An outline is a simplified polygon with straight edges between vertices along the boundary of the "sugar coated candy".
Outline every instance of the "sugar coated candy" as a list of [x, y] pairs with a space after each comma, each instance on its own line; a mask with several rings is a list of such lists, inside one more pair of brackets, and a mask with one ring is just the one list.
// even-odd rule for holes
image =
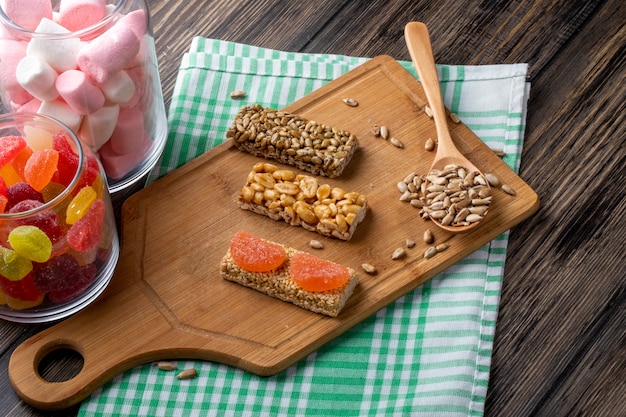
[[[45, 210], [16, 220], [15, 223], [18, 225], [30, 225], [35, 226], [42, 230], [50, 239], [53, 244], [61, 240], [65, 232], [64, 228], [57, 214], [51, 210]], [[23, 200], [12, 207], [9, 213], [20, 213], [39, 208], [44, 204], [36, 200]]]
[[10, 210], [13, 206], [21, 201], [26, 200], [34, 200], [44, 202], [42, 194], [31, 187], [28, 183], [24, 182], [19, 182], [11, 186], [7, 187], [7, 191], [6, 195], [8, 200], [5, 210]]
[[52, 253], [52, 243], [50, 239], [42, 230], [35, 226], [29, 225], [17, 226], [9, 233], [8, 240], [11, 246], [19, 255], [36, 262], [46, 262], [50, 257]]
[[30, 260], [20, 255], [13, 250], [0, 246], [0, 275], [11, 281], [17, 281], [22, 279], [32, 271], [33, 265]]
[[27, 144], [24, 138], [20, 136], [4, 136], [0, 138], [0, 167], [2, 167], [8, 163], [12, 162], [15, 157], [27, 146]]
[[34, 189], [39, 192], [50, 182], [57, 170], [57, 166], [59, 158], [59, 152], [53, 149], [43, 149], [32, 154], [24, 166], [24, 178], [29, 185]]
[[19, 300], [32, 302], [35, 301], [41, 302], [43, 298], [43, 293], [38, 290], [35, 285], [33, 275], [29, 274], [22, 279], [17, 281], [9, 280], [3, 277], [0, 277], [0, 287], [6, 296]]
[[105, 206], [103, 200], [97, 199], [91, 205], [87, 213], [73, 224], [67, 232], [67, 242], [70, 247], [76, 251], [83, 252], [91, 249], [97, 246], [102, 238], [105, 214]]
[[66, 211], [66, 224], [73, 224], [85, 215], [91, 206], [91, 205], [96, 199], [97, 195], [94, 189], [89, 186], [84, 186], [74, 197], [69, 204]]
[[76, 280], [71, 283], [73, 284], [65, 288], [51, 291], [48, 294], [49, 299], [53, 302], [58, 303], [69, 301], [82, 293], [89, 287], [96, 277], [97, 271], [97, 267], [93, 264], [89, 264], [81, 267]]

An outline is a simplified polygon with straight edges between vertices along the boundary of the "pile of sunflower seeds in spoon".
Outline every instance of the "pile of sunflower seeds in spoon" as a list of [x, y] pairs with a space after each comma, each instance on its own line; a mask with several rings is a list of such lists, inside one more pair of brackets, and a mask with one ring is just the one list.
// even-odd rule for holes
[[397, 184], [398, 189], [402, 194], [399, 200], [407, 202], [420, 210], [420, 215], [425, 219], [430, 218], [446, 226], [465, 226], [482, 220], [488, 210], [492, 200], [491, 191], [489, 183], [485, 177], [476, 171], [470, 171], [463, 167], [455, 164], [446, 165], [442, 170], [431, 170], [427, 176], [421, 176], [413, 172]]

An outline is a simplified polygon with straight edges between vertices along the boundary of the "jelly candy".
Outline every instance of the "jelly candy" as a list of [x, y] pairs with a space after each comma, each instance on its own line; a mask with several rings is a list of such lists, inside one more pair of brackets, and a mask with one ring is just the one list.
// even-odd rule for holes
[[22, 310], [32, 308], [41, 305], [45, 297], [45, 294], [40, 294], [36, 299], [31, 301], [29, 300], [22, 300], [17, 298], [9, 297], [11, 296], [6, 296], [7, 305], [11, 308], [15, 310]]
[[236, 264], [242, 268], [252, 272], [266, 272], [274, 270], [281, 266], [284, 262], [286, 258], [286, 252], [282, 246], [259, 238], [246, 231], [237, 231], [231, 239], [230, 248], [231, 255]]
[[6, 303], [6, 296], [0, 287], [0, 305], [5, 305]]
[[4, 136], [0, 138], [0, 168], [11, 162], [27, 145], [27, 143], [23, 137], [19, 136]]
[[12, 185], [17, 183], [23, 181], [23, 179], [19, 174], [14, 168], [12, 164], [7, 164], [0, 168], [0, 177], [3, 178], [7, 185]]
[[[58, 168], [55, 180], [64, 185], [68, 186], [76, 174], [78, 168], [79, 160], [78, 156], [71, 147], [66, 137], [60, 132], [53, 137], [53, 148], [58, 151], [59, 155]], [[78, 187], [82, 187], [86, 185], [91, 185], [100, 172], [99, 164], [95, 158], [91, 157], [86, 157], [87, 163], [85, 168], [78, 183]]]
[[51, 180], [57, 170], [57, 166], [59, 158], [59, 152], [53, 149], [44, 149], [33, 153], [24, 166], [24, 178], [31, 187], [37, 191], [41, 191]]
[[20, 178], [20, 179], [24, 179], [24, 169], [27, 162], [33, 154], [33, 150], [29, 147], [26, 147], [15, 157], [11, 165]]
[[77, 251], [82, 252], [92, 249], [97, 246], [101, 239], [103, 234], [103, 229], [105, 213], [105, 206], [103, 200], [97, 199], [92, 204], [86, 214], [72, 225], [68, 231], [66, 236], [68, 244], [71, 248]]
[[43, 294], [36, 288], [35, 284], [33, 274], [29, 273], [22, 279], [15, 281], [0, 276], [0, 287], [7, 296], [26, 301], [35, 301]]
[[337, 264], [307, 253], [295, 253], [291, 259], [289, 269], [290, 274], [296, 283], [305, 290], [313, 292], [318, 292], [330, 290], [340, 287], [349, 281], [350, 273], [348, 268], [342, 265]]
[[52, 243], [49, 237], [42, 230], [35, 226], [29, 225], [16, 226], [9, 234], [8, 241], [15, 252], [24, 257], [33, 261], [42, 263], [47, 261], [50, 257], [52, 253]]
[[48, 293], [48, 298], [55, 303], [62, 303], [71, 300], [85, 291], [94, 280], [97, 272], [97, 267], [93, 264], [89, 264], [80, 268], [80, 273], [77, 280], [74, 281], [71, 286], [58, 290], [53, 290]]
[[40, 292], [46, 292], [68, 288], [73, 286], [75, 281], [80, 281], [82, 277], [81, 267], [77, 260], [71, 255], [66, 253], [53, 258], [44, 264], [37, 265], [33, 270], [33, 274], [35, 285]]
[[[64, 236], [64, 229], [56, 213], [51, 210], [46, 210], [15, 220], [15, 225], [30, 225], [35, 226], [43, 231], [49, 238], [53, 244], [59, 241]], [[44, 204], [36, 200], [23, 200], [12, 207], [9, 212], [12, 213], [17, 213], [36, 209]]]
[[30, 260], [20, 255], [13, 250], [0, 246], [0, 275], [12, 281], [17, 281], [22, 279], [32, 271], [33, 265]]
[[7, 188], [7, 194], [8, 202], [5, 210], [10, 210], [14, 205], [21, 201], [26, 200], [34, 200], [44, 202], [42, 194], [31, 187], [28, 183], [24, 182], [19, 182], [13, 185], [12, 185]]
[[66, 224], [74, 224], [78, 220], [83, 217], [97, 197], [95, 190], [91, 186], [86, 186], [81, 189], [75, 196], [71, 201], [68, 206], [66, 212]]
[[3, 177], [0, 176], [0, 195], [6, 196], [7, 194], [7, 186], [3, 178]]

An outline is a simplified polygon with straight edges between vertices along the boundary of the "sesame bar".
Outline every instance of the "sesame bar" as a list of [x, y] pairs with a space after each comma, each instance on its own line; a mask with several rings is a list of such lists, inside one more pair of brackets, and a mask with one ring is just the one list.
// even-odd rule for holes
[[368, 208], [366, 196], [355, 192], [347, 192], [341, 188], [319, 183], [316, 177], [303, 174], [297, 174], [293, 171], [288, 169], [280, 169], [275, 165], [265, 162], [258, 162], [249, 174], [238, 199], [240, 208], [264, 215], [275, 220], [282, 220], [294, 226], [300, 226], [310, 231], [316, 232], [324, 236], [337, 238], [343, 240], [350, 240], [355, 231], [357, 226], [364, 218]]
[[289, 275], [289, 261], [294, 253], [300, 252], [295, 249], [282, 245], [286, 250], [287, 258], [284, 264], [276, 270], [268, 272], [251, 272], [239, 267], [234, 261], [229, 250], [220, 263], [222, 278], [256, 290], [270, 296], [290, 303], [313, 312], [335, 317], [338, 315], [353, 292], [358, 282], [357, 272], [349, 267], [350, 277], [347, 283], [337, 289], [320, 292], [313, 292], [302, 289]]
[[258, 104], [251, 104], [241, 108], [226, 134], [227, 139], [232, 139], [234, 144], [239, 150], [248, 152], [253, 155], [280, 162], [313, 174], [333, 178], [339, 177], [350, 161], [358, 146], [357, 138], [349, 132], [341, 130], [303, 118], [295, 114], [262, 107]]

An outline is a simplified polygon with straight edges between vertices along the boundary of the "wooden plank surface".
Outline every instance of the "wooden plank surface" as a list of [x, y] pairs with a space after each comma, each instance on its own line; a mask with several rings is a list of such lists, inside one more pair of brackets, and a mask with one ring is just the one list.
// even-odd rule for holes
[[[529, 62], [531, 90], [520, 176], [539, 193], [543, 206], [536, 215], [511, 230], [486, 406], [485, 416], [610, 416], [626, 414], [625, 319], [625, 265], [626, 227], [619, 214], [626, 211], [624, 172], [625, 156], [625, 84], [626, 6], [622, 0], [504, 2], [442, 1], [332, 1], [304, 2], [171, 0], [150, 2], [164, 94], [168, 106], [179, 63], [194, 34], [290, 51], [335, 53], [371, 57], [384, 54], [409, 61], [402, 33], [405, 23], [412, 20], [425, 21], [431, 33], [436, 62], [444, 64], [489, 64]], [[17, 344], [48, 326], [25, 326], [2, 322], [0, 326], [0, 415], [23, 416], [75, 415], [77, 408], [59, 413], [41, 413], [22, 403], [9, 386], [7, 374], [8, 359]], [[79, 363], [67, 361], [49, 372], [59, 378], [72, 373]], [[279, 24], [284, 15], [294, 24]]]

